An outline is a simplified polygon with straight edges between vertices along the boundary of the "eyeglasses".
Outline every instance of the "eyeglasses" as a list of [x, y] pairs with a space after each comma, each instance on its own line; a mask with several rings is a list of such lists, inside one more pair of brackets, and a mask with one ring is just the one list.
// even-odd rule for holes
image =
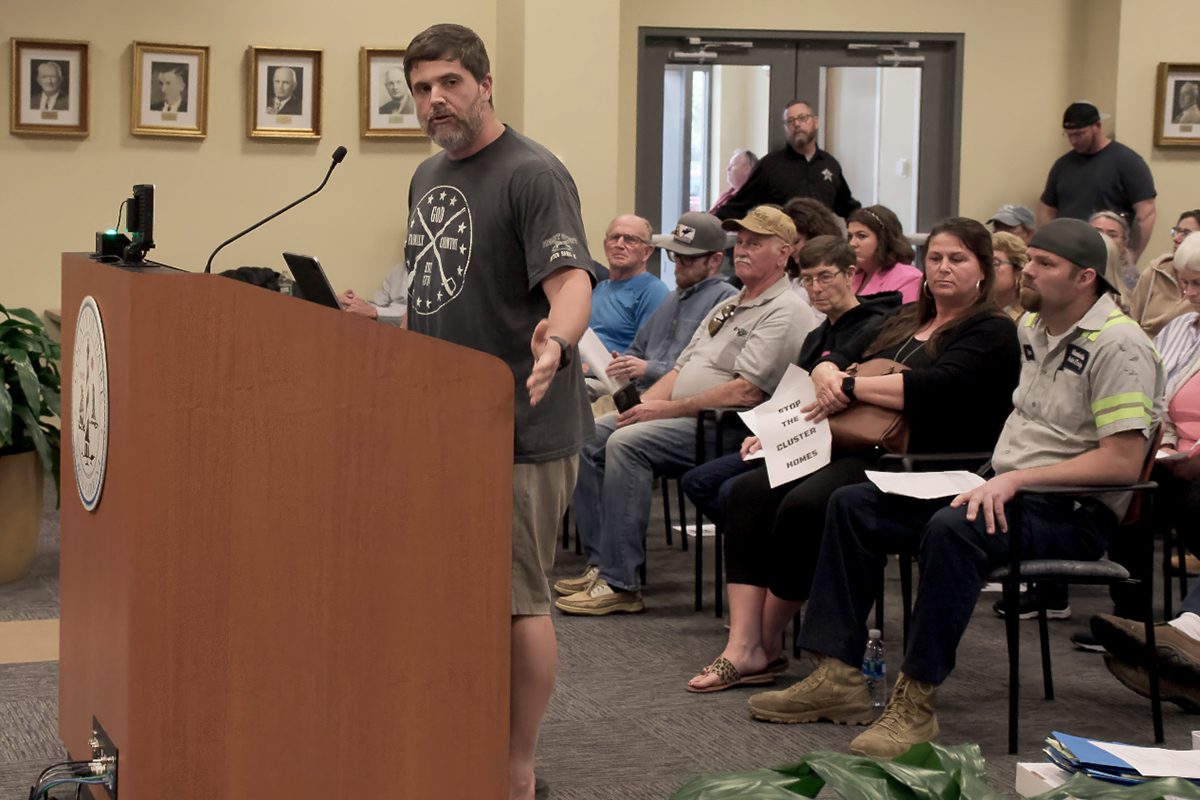
[[1185, 238], [1190, 234], [1196, 232], [1192, 230], [1179, 227], [1172, 227], [1170, 230], [1170, 236], [1173, 238]]
[[835, 278], [843, 273], [839, 271], [827, 271], [812, 275], [801, 275], [800, 280], [801, 285], [805, 288], [809, 288], [815, 283], [821, 286], [827, 286], [831, 284]]
[[785, 125], [792, 126], [806, 124], [814, 118], [814, 115], [810, 114], [801, 114], [785, 118]]
[[709, 322], [708, 329], [710, 336], [716, 336], [725, 324], [733, 315], [737, 307], [737, 303], [730, 303], [722, 308]]
[[651, 243], [634, 235], [624, 234], [615, 234], [609, 234], [605, 237], [605, 241], [612, 244], [621, 243], [628, 246], [643, 245], [647, 245]]
[[705, 253], [690, 255], [678, 254], [670, 250], [664, 249], [668, 260], [673, 263], [692, 264], [700, 260], [706, 259], [713, 253]]

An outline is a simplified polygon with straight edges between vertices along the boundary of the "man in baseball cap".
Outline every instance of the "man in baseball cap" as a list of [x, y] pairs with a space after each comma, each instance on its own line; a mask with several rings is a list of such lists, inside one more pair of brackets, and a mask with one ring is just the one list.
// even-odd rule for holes
[[[793, 222], [778, 208], [758, 207], [741, 219], [723, 223], [738, 229], [734, 251], [735, 269], [744, 286], [742, 291], [714, 305], [692, 330], [689, 342], [669, 370], [640, 396], [641, 402], [620, 413], [596, 419], [596, 436], [583, 448], [573, 504], [578, 531], [586, 552], [588, 567], [580, 576], [556, 582], [554, 590], [563, 596], [555, 604], [564, 613], [596, 616], [643, 611], [639, 568], [644, 562], [654, 475], [684, 471], [696, 465], [696, 414], [700, 409], [724, 407], [751, 408], [772, 394], [790, 364], [796, 361], [807, 333], [817, 325], [811, 310], [791, 288], [785, 270], [797, 234]], [[670, 251], [682, 258], [678, 248], [695, 249], [720, 246], [716, 238], [707, 236], [709, 222], [691, 216], [671, 235]], [[735, 449], [743, 434], [726, 430], [722, 434], [727, 453]]]
[[736, 294], [737, 290], [718, 273], [724, 259], [724, 251], [731, 245], [719, 219], [705, 212], [687, 212], [682, 215], [671, 233], [652, 236], [652, 244], [666, 252], [668, 261], [673, 263], [676, 288], [668, 294], [659, 307], [638, 330], [630, 347], [607, 364], [606, 373], [621, 385], [632, 380], [639, 392], [643, 392], [670, 371], [702, 319], [721, 301]]
[[1036, 222], [1033, 212], [1023, 205], [1009, 204], [1002, 204], [987, 221], [992, 227], [993, 232], [1006, 232], [1014, 234], [1028, 244], [1036, 229]]
[[[1033, 311], [1040, 311], [1044, 304], [1043, 289], [1051, 295], [1051, 317], [1055, 316], [1059, 305], [1065, 304], [1064, 308], [1074, 306], [1084, 310], [1091, 307], [1099, 295], [1116, 290], [1106, 281], [1107, 251], [1102, 234], [1085, 221], [1072, 219], [1057, 219], [1040, 228], [1029, 242], [1030, 261], [1025, 267], [1035, 266], [1034, 274], [1024, 273], [1022, 278], [1021, 301], [1024, 308]], [[1067, 312], [1075, 321], [1084, 315]], [[1094, 285], [1094, 292], [1085, 291], [1089, 284]], [[1094, 274], [1090, 277], [1083, 273], [1084, 269]], [[1039, 280], [1044, 272], [1048, 276]]]
[[1077, 101], [1065, 108], [1062, 121], [1063, 134], [1073, 149], [1056, 160], [1049, 173], [1037, 210], [1037, 224], [1042, 225], [1052, 219], [1064, 217], [1086, 220], [1097, 211], [1112, 211], [1133, 222], [1130, 243], [1135, 259], [1140, 256], [1152, 234], [1156, 212], [1156, 191], [1152, 175], [1144, 160], [1132, 149], [1106, 136], [1102, 129], [1103, 114], [1091, 102]]

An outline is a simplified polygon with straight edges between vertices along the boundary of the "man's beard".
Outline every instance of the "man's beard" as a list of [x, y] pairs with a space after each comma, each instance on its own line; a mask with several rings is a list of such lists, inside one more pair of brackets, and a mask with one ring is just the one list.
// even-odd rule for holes
[[1027, 287], [1022, 287], [1018, 295], [1020, 304], [1026, 311], [1039, 312], [1042, 304], [1042, 295], [1031, 288]]
[[483, 123], [483, 99], [479, 98], [461, 115], [451, 111], [454, 123], [448, 125], [443, 123], [435, 129], [428, 118], [422, 123], [426, 133], [437, 145], [450, 152], [460, 150], [471, 144], [482, 129]]
[[803, 148], [815, 140], [816, 132], [813, 131], [808, 133], [798, 132], [792, 136], [791, 141], [792, 146], [798, 150]]

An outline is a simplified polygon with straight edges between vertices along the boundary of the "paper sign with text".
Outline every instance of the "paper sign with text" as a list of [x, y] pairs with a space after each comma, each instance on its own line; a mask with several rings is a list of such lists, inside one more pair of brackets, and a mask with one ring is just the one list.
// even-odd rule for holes
[[815, 390], [811, 379], [807, 372], [794, 364], [790, 365], [772, 397], [754, 409], [754, 425], [749, 427], [758, 432], [765, 456], [770, 486], [774, 488], [810, 474], [830, 463], [832, 439], [828, 421], [807, 422], [799, 409], [815, 401]]

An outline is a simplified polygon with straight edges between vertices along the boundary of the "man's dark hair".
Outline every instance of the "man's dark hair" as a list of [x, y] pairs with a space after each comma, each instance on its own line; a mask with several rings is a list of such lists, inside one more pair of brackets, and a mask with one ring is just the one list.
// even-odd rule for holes
[[797, 104], [804, 104], [815, 116], [815, 108], [808, 100], [801, 98], [795, 98], [786, 103], [783, 110], [785, 114], [789, 108]]
[[830, 209], [819, 201], [812, 198], [794, 197], [781, 208], [792, 220], [796, 227], [798, 234], [810, 239], [820, 236], [843, 236], [843, 231], [836, 217]]
[[839, 272], [845, 273], [857, 262], [854, 252], [847, 241], [840, 236], [830, 235], [822, 235], [808, 241], [797, 256], [798, 265], [801, 270], [813, 268], [826, 265], [836, 267]]
[[156, 65], [157, 69], [155, 70], [156, 74], [160, 76], [167, 73], [174, 73], [186, 86], [188, 77], [187, 74], [188, 70], [186, 64], [171, 62], [158, 62]]
[[410, 74], [414, 64], [424, 61], [445, 60], [457, 60], [470, 72], [477, 82], [481, 82], [490, 72], [490, 62], [484, 43], [472, 29], [458, 24], [443, 23], [432, 26], [416, 35], [408, 45], [404, 57], [404, 67], [406, 82], [411, 90]]

